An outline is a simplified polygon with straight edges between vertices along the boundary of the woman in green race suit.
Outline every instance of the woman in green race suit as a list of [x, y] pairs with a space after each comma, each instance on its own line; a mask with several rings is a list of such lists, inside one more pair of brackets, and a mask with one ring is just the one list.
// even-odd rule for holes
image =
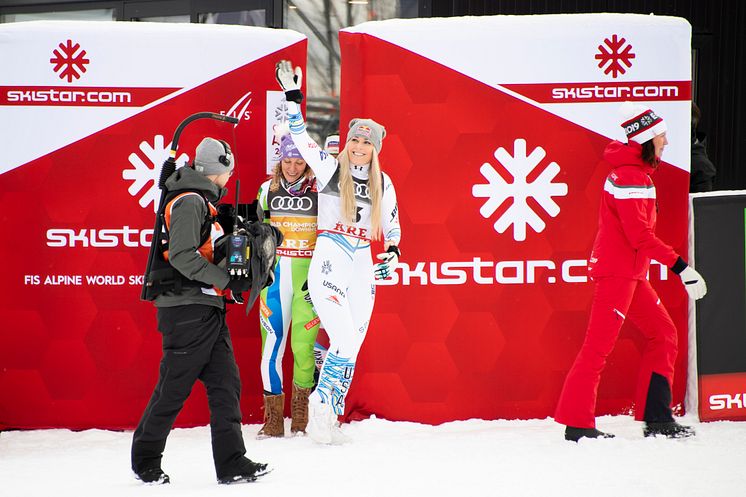
[[304, 433], [308, 422], [308, 397], [314, 385], [314, 345], [319, 327], [319, 319], [310, 300], [307, 284], [308, 270], [316, 241], [317, 217], [317, 194], [315, 178], [288, 134], [280, 138], [280, 159], [269, 179], [260, 186], [257, 198], [261, 207], [268, 216], [268, 222], [283, 232], [284, 240], [278, 248], [274, 283], [262, 291], [260, 298], [260, 322], [262, 337], [261, 373], [264, 391], [265, 424], [259, 431], [258, 437], [284, 437], [284, 401], [282, 363], [291, 321], [290, 339], [294, 362], [291, 408], [291, 433]]

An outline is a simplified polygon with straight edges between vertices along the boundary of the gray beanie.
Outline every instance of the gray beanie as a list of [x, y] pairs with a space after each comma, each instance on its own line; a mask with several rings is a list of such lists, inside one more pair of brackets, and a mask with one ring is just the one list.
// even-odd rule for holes
[[363, 118], [355, 118], [350, 121], [349, 126], [350, 128], [347, 137], [348, 142], [352, 137], [357, 136], [365, 138], [371, 142], [378, 153], [380, 153], [382, 146], [382, 140], [386, 135], [386, 131], [384, 127], [371, 119]]
[[206, 137], [200, 143], [196, 149], [194, 164], [194, 169], [198, 172], [206, 176], [211, 175], [220, 175], [234, 170], [234, 159], [229, 145], [224, 141]]

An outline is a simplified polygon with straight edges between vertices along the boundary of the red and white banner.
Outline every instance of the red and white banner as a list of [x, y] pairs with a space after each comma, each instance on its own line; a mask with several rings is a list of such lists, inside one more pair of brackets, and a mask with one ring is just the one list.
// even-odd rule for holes
[[[389, 285], [379, 287], [376, 309], [348, 400], [349, 418], [374, 413], [385, 418], [433, 423], [470, 418], [527, 418], [552, 416], [565, 377], [584, 339], [592, 290], [585, 267], [596, 231], [599, 200], [608, 168], [600, 156], [611, 139], [624, 140], [618, 108], [625, 99], [649, 104], [667, 122], [669, 143], [655, 177], [659, 206], [658, 236], [686, 256], [689, 154], [691, 26], [683, 19], [654, 16], [603, 14], [583, 15], [484, 17], [371, 22], [340, 32], [342, 56], [342, 128], [353, 117], [371, 117], [388, 128], [380, 160], [397, 187], [403, 235], [401, 264]], [[603, 376], [598, 399], [598, 414], [629, 412], [644, 339], [630, 323], [625, 326]], [[650, 278], [679, 329], [680, 341], [673, 395], [677, 406], [683, 399], [686, 372], [687, 299], [679, 280], [659, 264], [651, 265]]]
[[705, 421], [730, 420], [746, 421], [746, 373], [742, 372], [735, 373], [700, 375], [698, 386], [698, 412], [700, 420]]
[[[0, 56], [4, 69], [0, 74], [0, 195], [3, 204], [2, 225], [7, 235], [0, 251], [5, 262], [0, 302], [0, 427], [132, 428], [137, 422], [155, 384], [160, 356], [160, 335], [156, 331], [153, 305], [138, 301], [159, 193], [156, 183], [177, 125], [190, 114], [206, 111], [233, 115], [241, 120], [235, 125], [209, 120], [196, 121], [183, 131], [176, 160], [181, 165], [190, 159], [199, 140], [208, 135], [229, 141], [235, 154], [242, 201], [251, 201], [265, 175], [268, 153], [267, 126], [275, 119], [283, 119], [283, 108], [267, 108], [267, 92], [277, 91], [273, 67], [279, 58], [306, 61], [306, 37], [287, 30], [212, 25], [76, 22], [36, 22], [0, 25]], [[241, 400], [246, 421], [259, 422], [262, 393], [258, 364], [261, 345], [256, 312], [247, 319], [241, 306], [228, 315], [245, 389]], [[209, 418], [201, 386], [178, 420], [180, 426], [207, 423]], [[234, 182], [230, 184], [227, 202], [235, 198]]]

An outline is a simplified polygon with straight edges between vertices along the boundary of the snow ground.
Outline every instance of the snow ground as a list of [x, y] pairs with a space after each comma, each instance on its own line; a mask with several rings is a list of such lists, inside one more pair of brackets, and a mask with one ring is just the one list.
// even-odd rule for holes
[[458, 421], [436, 426], [371, 419], [343, 426], [353, 442], [340, 446], [319, 446], [306, 437], [254, 440], [259, 425], [244, 425], [244, 434], [250, 459], [269, 463], [275, 470], [256, 483], [227, 486], [216, 485], [212, 464], [208, 427], [173, 430], [164, 456], [163, 469], [172, 477], [170, 486], [146, 486], [135, 480], [128, 467], [131, 432], [48, 430], [3, 432], [0, 436], [0, 495], [7, 497], [120, 497], [289, 496], [308, 497], [349, 494], [357, 496], [524, 496], [727, 497], [746, 494], [746, 423], [729, 422], [699, 423], [690, 415], [681, 421], [696, 427], [697, 437], [687, 440], [647, 439], [642, 436], [641, 424], [626, 416], [607, 416], [598, 419], [598, 428], [617, 434], [616, 439], [584, 440], [577, 444], [563, 441], [563, 428], [550, 419], [521, 421]]

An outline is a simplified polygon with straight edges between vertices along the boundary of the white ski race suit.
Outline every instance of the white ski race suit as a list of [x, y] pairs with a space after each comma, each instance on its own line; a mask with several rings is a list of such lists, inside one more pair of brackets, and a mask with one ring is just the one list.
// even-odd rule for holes
[[[299, 105], [294, 102], [287, 102], [291, 135], [296, 146], [315, 174], [318, 188], [318, 236], [308, 275], [309, 289], [312, 301], [330, 341], [328, 352], [321, 369], [318, 386], [311, 395], [311, 402], [330, 404], [337, 415], [344, 414], [345, 398], [354, 373], [357, 356], [368, 330], [375, 299], [374, 269], [371, 254], [371, 202], [368, 192], [369, 165], [359, 166], [350, 165], [354, 182], [357, 216], [355, 224], [349, 224], [342, 215], [339, 187], [339, 164], [336, 159], [324, 151], [307, 133]], [[381, 225], [384, 242], [399, 246], [401, 233], [395, 189], [388, 175], [382, 173]]]

